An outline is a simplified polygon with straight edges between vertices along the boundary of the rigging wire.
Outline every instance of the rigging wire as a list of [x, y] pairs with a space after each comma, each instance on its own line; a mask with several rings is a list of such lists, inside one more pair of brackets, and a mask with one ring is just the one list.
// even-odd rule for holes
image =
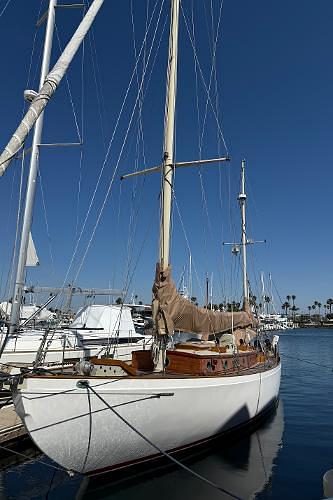
[[2, 17], [2, 16], [11, 2], [13, 0], [7, 0], [6, 4], [5, 5], [0, 12], [0, 17]]
[[[221, 251], [220, 255], [221, 259], [220, 261], [219, 259], [220, 265], [218, 265], [220, 286], [220, 293], [221, 297], [225, 296], [225, 287], [226, 287], [224, 271], [225, 267], [224, 262], [224, 254], [222, 250], [223, 246], [222, 244], [220, 245]], [[221, 216], [220, 219], [221, 236], [220, 241], [222, 243], [224, 240], [224, 227], [222, 213], [223, 215], [223, 208], [222, 185], [222, 169], [220, 164], [220, 168], [218, 169], [219, 175], [219, 203]], [[219, 97], [217, 71], [216, 56], [214, 56], [213, 65], [214, 73], [215, 101], [216, 112], [219, 119], [220, 114]], [[213, 1], [211, 0], [210, 4], [211, 16], [211, 30], [214, 35], [214, 16]], [[217, 131], [216, 136], [217, 144], [218, 156], [221, 157], [221, 140]]]
[[[134, 274], [138, 264], [141, 253], [143, 249], [144, 241], [140, 251], [140, 254], [136, 260], [135, 267], [130, 275], [130, 267], [134, 258], [133, 254], [134, 244], [134, 236], [137, 230], [137, 225], [139, 220], [138, 216], [140, 207], [142, 201], [143, 193], [143, 189], [142, 189], [140, 191], [140, 196], [135, 214], [135, 222], [132, 233], [132, 250], [130, 259], [128, 261], [128, 271], [124, 274], [126, 274], [125, 280], [123, 288], [126, 290], [126, 294], [128, 294], [130, 284], [134, 278]], [[150, 80], [154, 69], [157, 56], [159, 52], [160, 47], [163, 36], [167, 22], [167, 18], [166, 16], [164, 23], [157, 46], [149, 75], [147, 81], [145, 88], [143, 88], [143, 92], [142, 103], [143, 104], [146, 94], [148, 91]], [[146, 165], [145, 153], [144, 144], [143, 127], [141, 125], [141, 137], [143, 144], [143, 150], [142, 150], [144, 165]], [[140, 130], [140, 115], [137, 121], [138, 127], [139, 132]], [[142, 187], [144, 186], [146, 179], [145, 175], [142, 183]], [[146, 27], [148, 20], [148, 9], [146, 15]], [[143, 56], [143, 60], [146, 61], [146, 50]], [[134, 202], [134, 196], [131, 201]]]
[[213, 482], [212, 481], [191, 469], [181, 462], [175, 458], [169, 453], [162, 449], [148, 438], [126, 419], [116, 410], [102, 397], [96, 392], [92, 386], [90, 386], [88, 381], [81, 381], [82, 386], [84, 386], [89, 390], [95, 394], [95, 396], [103, 402], [121, 421], [142, 438], [147, 443], [161, 454], [177, 465], [191, 474], [198, 479], [202, 481], [216, 489], [228, 495], [232, 498], [242, 500], [237, 496]]
[[[67, 471], [67, 470], [49, 463], [39, 459], [36, 458], [32, 459], [36, 462], [40, 463], [40, 464], [56, 470], [59, 471], [67, 473], [70, 471]], [[7, 447], [0, 445], [0, 449], [15, 454], [24, 458], [27, 460], [31, 461], [32, 457]]]
[[[199, 102], [198, 81], [198, 77], [197, 62], [193, 52], [193, 56], [195, 75], [196, 103], [197, 118], [198, 138], [199, 159], [202, 159], [201, 129], [200, 110]], [[205, 193], [203, 183], [201, 169], [200, 167], [198, 173], [200, 184], [201, 192], [201, 196], [202, 212], [204, 213], [206, 208], [206, 216], [209, 221], [209, 216], [207, 208]], [[203, 223], [203, 234], [204, 252], [206, 263], [208, 259], [207, 250], [207, 236], [206, 227]], [[191, 18], [192, 24], [192, 33], [194, 44], [196, 44], [195, 35], [194, 18], [194, 14], [193, 1], [192, 4], [192, 14]]]
[[[82, 144], [82, 139], [80, 130], [79, 126], [79, 122], [75, 108], [74, 102], [68, 77], [67, 72], [65, 74], [66, 85], [71, 106], [75, 124], [76, 131], [80, 144]], [[61, 54], [63, 50], [60, 39], [58, 28], [56, 22], [55, 25], [55, 30], [59, 48]]]
[[[5, 296], [9, 297], [7, 296], [12, 293], [10, 289], [13, 284], [14, 265], [16, 260], [16, 253], [18, 241], [18, 237], [22, 206], [23, 186], [24, 165], [25, 153], [23, 149], [21, 167], [21, 173], [19, 189], [19, 194], [17, 214], [16, 223], [15, 236], [12, 251], [4, 292]], [[26, 88], [29, 88], [33, 58], [35, 50], [38, 29], [36, 26], [30, 55], [28, 74], [26, 82]], [[43, 0], [41, 0], [39, 5], [39, 9], [37, 15], [37, 19], [39, 19], [43, 3]], [[25, 101], [22, 106], [21, 118], [23, 118], [26, 105]], [[13, 179], [12, 190], [14, 186], [15, 170], [13, 170]], [[0, 15], [1, 16], [9, 3], [8, 1], [5, 7]], [[19, 148], [24, 148], [24, 144]], [[2, 274], [1, 276], [1, 283], [2, 281]], [[16, 153], [12, 156], [15, 157]], [[41, 58], [41, 52], [40, 55]]]
[[[84, 67], [85, 59], [85, 37], [82, 43], [81, 68], [81, 111], [81, 129], [82, 147], [84, 143], [84, 108], [85, 96], [84, 75], [85, 65]], [[75, 242], [78, 234], [79, 218], [79, 212], [81, 193], [82, 174], [83, 164], [83, 147], [80, 148], [79, 170], [78, 183], [78, 187], [76, 209], [76, 217], [75, 240]], [[86, 11], [85, 6], [82, 10], [82, 20], [85, 15]]]
[[197, 64], [203, 85], [210, 105], [216, 122], [217, 128], [224, 145], [226, 153], [228, 154], [228, 148], [225, 141], [223, 132], [220, 124], [213, 104], [211, 98], [205, 79], [200, 63], [194, 43], [193, 38], [191, 35], [189, 27], [187, 18], [183, 9], [182, 3], [181, 5], [181, 10], [185, 23], [186, 30], [189, 38]]
[[[188, 250], [191, 255], [193, 255], [192, 254], [189, 242], [185, 228], [184, 222], [181, 215], [176, 197], [174, 191], [173, 192], [173, 196], [174, 204], [176, 208], [181, 225], [185, 239]], [[193, 256], [192, 257], [192, 265], [194, 269], [197, 281], [201, 294], [203, 302], [205, 301], [205, 293], [202, 287], [201, 281], [199, 278], [197, 270]]]
[[281, 356], [299, 361], [319, 367], [328, 369], [332, 371], [333, 373], [333, 368], [332, 366], [324, 365], [321, 363], [316, 363], [316, 362], [304, 359], [295, 356], [284, 354], [286, 353], [282, 353]]
[[[5, 235], [9, 233], [10, 217], [11, 219], [12, 213], [13, 203], [14, 191], [14, 187], [16, 175], [16, 171], [14, 168], [12, 175], [12, 179], [11, 186], [9, 203], [7, 221], [6, 227], [4, 232], [2, 236], [5, 237]], [[0, 283], [0, 296], [1, 298], [2, 284], [3, 279], [5, 264], [5, 259], [3, 259], [1, 268]], [[7, 288], [9, 279], [9, 272], [11, 271], [8, 271], [4, 289], [4, 294], [6, 295]], [[12, 258], [11, 256], [10, 267], [9, 269], [11, 269], [12, 263]]]
[[[38, 65], [36, 63], [35, 68], [35, 72], [34, 77], [35, 78], [31, 79], [31, 73], [32, 69], [33, 59], [35, 53], [35, 49], [37, 37], [39, 30], [36, 23], [33, 41], [32, 48], [30, 56], [29, 68], [28, 73], [26, 84], [26, 88], [29, 88], [29, 82], [33, 83], [36, 77]], [[40, 3], [38, 12], [37, 17], [37, 21], [40, 17], [44, 0], [41, 0]], [[38, 59], [41, 60], [41, 59], [43, 48], [42, 44], [39, 50], [39, 55]], [[23, 118], [26, 105], [24, 102], [23, 106], [21, 118]]]
[[[146, 162], [144, 136], [142, 116], [144, 92], [144, 71], [146, 60], [147, 41], [146, 40], [143, 55], [142, 66], [141, 85], [140, 82], [138, 68], [136, 70], [136, 77], [138, 92], [140, 92], [140, 96], [138, 108], [137, 132], [136, 147], [136, 155], [134, 171], [137, 171], [139, 167], [140, 148], [140, 144], [142, 141], [142, 156], [144, 170], [146, 167]], [[146, 180], [146, 176], [143, 176], [142, 187], [139, 191], [139, 201], [136, 210], [135, 203], [137, 196], [137, 190], [138, 178], [132, 185], [131, 202], [132, 200], [128, 229], [127, 256], [127, 260], [125, 268], [125, 275], [128, 273], [132, 255], [134, 248], [135, 237], [139, 218], [138, 215], [143, 194], [143, 190]], [[134, 58], [137, 59], [137, 54], [134, 17], [133, 12], [133, 1], [131, 0], [130, 6], [131, 14], [131, 19], [133, 42]], [[146, 14], [146, 23], [145, 28], [147, 31], [148, 19], [148, 7], [149, 3], [147, 3]]]
[[48, 220], [46, 206], [44, 192], [43, 186], [42, 182], [41, 171], [42, 170], [38, 169], [39, 182], [42, 198], [42, 203], [44, 215], [44, 219], [45, 223], [48, 242], [49, 250], [51, 265], [51, 271], [54, 277], [56, 275], [55, 271], [54, 258], [52, 248], [52, 241], [50, 233]]
[[[202, 157], [202, 149], [207, 120], [209, 100], [207, 96], [202, 124], [200, 127], [200, 110], [198, 92], [198, 67], [197, 60], [195, 56], [196, 45], [197, 45], [195, 33], [194, 20], [194, 12], [193, 1], [192, 3], [191, 18], [193, 45], [195, 49], [193, 51], [196, 88], [196, 104], [198, 128], [199, 156], [200, 160]], [[211, 30], [207, 30], [212, 32], [212, 60], [208, 88], [208, 95], [210, 95], [214, 75], [214, 80], [215, 86], [215, 102], [217, 119], [219, 120], [218, 96], [218, 92], [216, 72], [216, 54], [220, 31], [222, 13], [223, 1], [221, 1], [215, 35], [213, 4], [211, 4], [211, 21], [212, 23]], [[213, 230], [208, 208], [207, 198], [202, 173], [202, 168], [198, 168], [198, 173], [200, 184], [201, 194], [201, 198], [203, 213], [206, 215], [207, 221], [208, 232], [212, 241], [214, 240], [213, 235]], [[204, 249], [206, 257], [206, 261], [208, 261], [207, 250], [207, 245], [206, 228], [204, 224], [203, 228], [204, 232]], [[221, 288], [223, 290], [222, 281], [221, 267], [218, 260], [217, 270], [218, 268], [218, 276]], [[217, 132], [218, 151], [220, 154], [220, 136]], [[221, 178], [221, 173], [219, 168], [219, 173]]]
[[22, 209], [23, 187], [24, 172], [25, 160], [25, 154], [23, 149], [21, 164], [21, 172], [19, 190], [19, 195], [17, 212], [15, 232], [15, 236], [13, 248], [12, 253], [12, 257], [7, 279], [5, 292], [7, 296], [12, 294], [14, 290], [14, 278], [15, 266], [17, 250], [17, 246], [19, 242], [19, 232], [21, 215]]
[[[141, 88], [142, 88], [144, 79], [142, 78], [139, 91], [138, 92], [129, 121], [122, 144], [120, 150], [109, 185], [102, 204], [95, 224], [91, 233], [91, 235], [80, 263], [77, 271], [75, 275], [74, 281], [75, 283], [80, 273], [86, 257], [94, 237], [102, 215], [107, 201], [113, 185], [116, 174], [118, 170], [119, 166], [132, 123], [137, 106], [141, 93]], [[154, 44], [160, 21], [161, 17], [162, 9], [164, 4], [164, 0], [161, 2], [161, 6], [157, 23], [155, 29], [150, 50], [147, 59], [147, 63], [145, 67], [143, 76], [145, 75], [149, 62]]]
[[[147, 226], [148, 230], [146, 236], [143, 241], [142, 245], [133, 267], [132, 272], [130, 270], [130, 266], [132, 265], [134, 257], [133, 251], [129, 260], [127, 272], [126, 271], [125, 276], [123, 288], [126, 292], [124, 299], [128, 296], [129, 288], [134, 278], [135, 273], [138, 266], [141, 255], [145, 244], [148, 238], [148, 235], [152, 227], [153, 219], [153, 211], [151, 217], [151, 222]], [[151, 66], [151, 70], [146, 83], [144, 96], [143, 97], [143, 102], [148, 90], [150, 81], [155, 65], [156, 60], [160, 47], [163, 36], [167, 22], [167, 18], [165, 18], [164, 24], [161, 33], [160, 38], [158, 42], [157, 47], [153, 61]], [[142, 200], [143, 193], [143, 189], [141, 189], [141, 197], [140, 197], [136, 213], [136, 220], [138, 223], [138, 216], [139, 212], [140, 204]], [[134, 234], [136, 234], [137, 226], [135, 225], [133, 232], [133, 242], [134, 240]], [[119, 206], [118, 218], [120, 216], [120, 204]], [[118, 228], [119, 226], [119, 218], [118, 220]], [[143, 181], [142, 186], [143, 188], [144, 183]], [[144, 176], [144, 182], [146, 177]], [[121, 187], [120, 192], [121, 194]]]
[[[121, 105], [111, 137], [109, 141], [108, 146], [98, 177], [89, 205], [88, 209], [86, 213], [78, 239], [65, 275], [64, 284], [66, 283], [74, 262], [74, 260], [78, 251], [79, 245], [87, 223], [101, 180], [103, 174], [109, 159], [110, 152], [124, 109], [135, 74], [137, 65], [138, 65], [142, 50], [153, 20], [158, 1], [156, 0], [150, 21], [143, 40], [130, 80]], [[164, 0], [161, 2], [161, 8], [159, 14], [159, 18], [160, 18], [163, 5], [164, 5]], [[114, 176], [113, 177], [107, 194], [107, 198], [113, 182]], [[135, 109], [137, 102], [137, 100], [133, 108]], [[105, 202], [104, 204], [102, 208], [104, 208]]]
[[88, 33], [88, 38], [92, 64], [92, 70], [95, 87], [96, 89], [97, 107], [99, 118], [99, 123], [101, 131], [101, 135], [104, 151], [107, 150], [105, 129], [104, 127], [103, 112], [106, 108], [104, 101], [103, 89], [99, 83], [100, 81], [99, 72], [98, 57], [94, 35], [93, 29], [92, 31]]

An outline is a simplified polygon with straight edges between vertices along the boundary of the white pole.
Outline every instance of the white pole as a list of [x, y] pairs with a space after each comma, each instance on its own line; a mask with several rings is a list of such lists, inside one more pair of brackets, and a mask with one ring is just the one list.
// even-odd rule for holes
[[210, 300], [211, 310], [213, 310], [213, 271], [211, 274], [210, 294]]
[[[43, 122], [43, 111], [36, 122], [34, 132], [31, 155], [24, 214], [20, 246], [17, 265], [16, 276], [10, 322], [10, 333], [14, 332], [18, 329], [20, 321], [20, 311], [23, 293], [25, 269], [30, 230], [32, 222], [33, 208], [37, 181], [39, 157], [39, 145], [41, 141]], [[44, 81], [49, 69], [55, 20], [55, 8], [57, 0], [49, 0], [48, 16], [45, 37], [39, 89], [43, 86]]]
[[180, 0], [171, 0], [171, 22], [169, 40], [168, 72], [167, 77], [167, 91], [165, 109], [164, 145], [163, 168], [162, 197], [162, 205], [160, 236], [160, 258], [161, 270], [166, 270], [169, 264], [171, 207], [172, 193], [174, 140], [175, 111], [177, 80], [178, 33], [179, 15], [179, 10]]
[[189, 257], [189, 283], [190, 299], [192, 298], [192, 257], [190, 252]]
[[271, 308], [271, 313], [272, 311], [276, 314], [277, 312], [275, 306], [273, 294], [273, 290], [272, 277], [271, 273], [269, 273], [270, 290]]
[[249, 311], [249, 296], [247, 276], [247, 259], [246, 248], [247, 244], [246, 229], [246, 199], [247, 197], [245, 191], [245, 160], [242, 160], [241, 173], [241, 191], [238, 197], [240, 205], [241, 210], [242, 230], [242, 250], [243, 272], [243, 291], [244, 299], [243, 308], [245, 311]]
[[261, 277], [262, 293], [262, 312], [265, 313], [265, 289], [264, 278], [264, 274], [265, 273], [261, 272], [260, 277]]

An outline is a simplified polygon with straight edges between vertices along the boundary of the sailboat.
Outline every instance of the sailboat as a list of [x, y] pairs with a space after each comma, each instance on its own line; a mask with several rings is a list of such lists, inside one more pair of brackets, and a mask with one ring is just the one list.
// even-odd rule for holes
[[[46, 454], [65, 469], [86, 474], [92, 474], [126, 466], [198, 445], [248, 424], [272, 408], [276, 403], [279, 393], [281, 366], [277, 348], [263, 341], [252, 332], [255, 322], [250, 310], [246, 265], [246, 237], [244, 176], [239, 200], [242, 216], [243, 279], [244, 297], [243, 310], [238, 312], [220, 312], [198, 307], [179, 295], [173, 281], [169, 257], [171, 208], [174, 169], [228, 160], [224, 158], [179, 162], [174, 161], [174, 139], [177, 69], [178, 28], [180, 0], [171, 0], [171, 18], [168, 61], [164, 148], [162, 165], [143, 172], [162, 172], [162, 207], [159, 256], [153, 288], [154, 343], [151, 350], [133, 352], [131, 365], [113, 357], [92, 358], [64, 371], [33, 372], [10, 379], [14, 405], [35, 444]], [[200, 340], [173, 345], [173, 335], [177, 330], [201, 335]]]
[[[46, 306], [58, 295], [67, 293], [70, 301], [75, 292], [85, 296], [109, 295], [118, 295], [123, 292], [115, 290], [82, 289], [78, 287], [57, 288], [45, 287], [29, 287], [29, 292], [47, 293], [50, 297], [41, 307], [24, 305], [24, 295], [27, 291], [25, 280], [26, 268], [39, 265], [39, 261], [31, 232], [32, 217], [39, 164], [39, 150], [42, 142], [43, 116], [40, 106], [47, 93], [54, 91], [56, 79], [61, 79], [61, 73], [74, 55], [104, 1], [100, 0], [94, 2], [74, 36], [74, 43], [70, 42], [58, 62], [58, 67], [53, 67], [53, 77], [49, 73], [57, 0], [50, 0], [48, 6], [44, 48], [40, 76], [40, 93], [36, 94], [33, 90], [26, 90], [23, 95], [28, 102], [34, 101], [39, 109], [40, 115], [37, 120], [37, 112], [27, 111], [36, 122], [33, 135], [27, 192], [18, 257], [13, 302], [0, 303], [0, 313], [9, 325], [8, 334], [4, 334], [6, 327], [0, 328], [0, 364], [6, 366], [18, 365], [23, 366], [59, 364], [92, 356], [102, 355], [106, 349], [117, 355], [123, 360], [130, 359], [133, 350], [144, 348], [150, 338], [135, 331], [130, 309], [124, 306], [97, 304], [86, 306], [79, 311], [72, 323], [63, 328], [56, 319], [54, 314], [46, 310]], [[4, 173], [8, 161], [12, 156], [8, 145], [0, 162], [0, 176]], [[54, 321], [48, 325], [47, 333], [36, 324], [37, 320], [46, 323], [51, 317]], [[25, 131], [27, 130], [29, 119], [27, 115], [23, 121]], [[45, 84], [50, 86], [51, 90], [45, 91]], [[20, 135], [17, 130], [15, 136], [17, 142]], [[42, 343], [43, 353], [40, 352]]]

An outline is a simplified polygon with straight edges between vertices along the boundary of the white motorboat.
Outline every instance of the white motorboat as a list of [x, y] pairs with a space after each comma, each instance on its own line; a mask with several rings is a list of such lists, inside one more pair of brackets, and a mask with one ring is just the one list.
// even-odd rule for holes
[[[152, 337], [140, 334], [136, 332], [129, 307], [114, 305], [99, 305], [95, 304], [81, 308], [68, 328], [60, 329], [51, 329], [45, 333], [42, 329], [26, 329], [16, 334], [12, 334], [7, 338], [5, 348], [0, 359], [0, 363], [11, 365], [23, 364], [31, 366], [35, 361], [42, 342], [44, 343], [43, 363], [46, 365], [77, 360], [94, 356], [101, 356], [108, 352], [122, 360], [130, 360], [132, 351], [150, 348]], [[3, 331], [1, 343], [6, 335]]]

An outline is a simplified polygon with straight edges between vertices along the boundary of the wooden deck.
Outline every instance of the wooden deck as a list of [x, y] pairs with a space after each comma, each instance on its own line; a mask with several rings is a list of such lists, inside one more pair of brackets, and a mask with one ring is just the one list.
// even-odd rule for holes
[[16, 440], [22, 436], [28, 435], [20, 419], [16, 413], [13, 405], [9, 405], [0, 409], [0, 444], [5, 446], [9, 443]]

